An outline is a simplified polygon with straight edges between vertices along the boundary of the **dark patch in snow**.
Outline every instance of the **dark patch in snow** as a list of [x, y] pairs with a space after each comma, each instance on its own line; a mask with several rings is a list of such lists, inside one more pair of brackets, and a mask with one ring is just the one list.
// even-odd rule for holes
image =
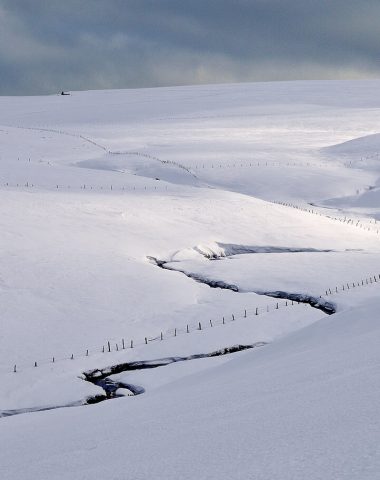
[[[169, 365], [173, 363], [188, 361], [198, 359], [208, 358], [230, 354], [249, 349], [260, 347], [266, 345], [266, 342], [255, 342], [257, 343], [246, 345], [235, 345], [230, 347], [226, 347], [209, 353], [201, 354], [197, 354], [181, 357], [167, 357], [155, 360], [143, 360], [118, 364], [100, 369], [91, 370], [83, 373], [84, 379], [96, 385], [102, 387], [107, 393], [107, 390], [113, 392], [117, 390], [117, 388], [127, 388], [132, 391], [135, 389], [134, 394], [139, 394], [144, 392], [143, 388], [130, 385], [120, 382], [114, 381], [108, 378], [111, 375], [119, 374], [123, 372], [157, 368]], [[117, 387], [117, 385], [123, 385], [123, 387]]]
[[196, 251], [206, 258], [213, 260], [225, 257], [229, 257], [237, 255], [248, 254], [255, 254], [287, 253], [325, 253], [332, 252], [335, 250], [329, 249], [302, 248], [296, 247], [289, 247], [267, 246], [251, 246], [234, 244], [216, 243], [225, 252], [221, 254], [213, 252], [207, 252], [198, 247], [194, 247], [195, 252]]
[[138, 361], [120, 364], [102, 369], [97, 369], [85, 372], [81, 378], [100, 387], [104, 390], [105, 394], [98, 394], [87, 397], [83, 402], [82, 400], [62, 405], [34, 407], [19, 409], [4, 410], [0, 412], [0, 418], [29, 413], [94, 404], [111, 399], [126, 396], [116, 392], [121, 389], [125, 389], [131, 392], [129, 395], [138, 395], [144, 393], [145, 389], [141, 386], [134, 385], [112, 380], [108, 376], [126, 371], [139, 370], [162, 367], [172, 363], [186, 361], [203, 358], [208, 358], [230, 354], [266, 345], [266, 342], [257, 342], [250, 345], [236, 345], [205, 354], [198, 354], [182, 357], [169, 357], [156, 360]]
[[20, 414], [37, 412], [44, 411], [52, 410], [62, 408], [66, 408], [80, 406], [84, 404], [86, 404], [82, 401], [75, 401], [77, 402], [72, 402], [64, 405], [46, 406], [34, 407], [18, 409], [13, 409], [0, 411], [0, 418], [3, 417], [7, 417]]
[[[257, 290], [252, 290], [251, 293], [277, 298], [287, 299], [301, 303], [307, 303], [312, 307], [320, 310], [329, 315], [336, 313], [336, 307], [334, 303], [329, 302], [324, 299], [301, 293], [292, 293], [281, 291], [266, 292]], [[153, 257], [147, 257], [151, 262], [163, 269], [181, 273], [194, 280], [200, 283], [206, 284], [212, 288], [216, 288], [227, 289], [236, 292], [240, 292], [239, 287], [233, 284], [228, 284], [219, 280], [212, 280], [202, 276], [173, 268], [167, 265], [167, 262], [159, 260]], [[247, 291], [243, 292], [247, 294]]]
[[326, 301], [325, 299], [312, 296], [307, 294], [297, 293], [290, 293], [282, 291], [264, 292], [257, 291], [254, 293], [261, 295], [269, 296], [274, 298], [278, 298], [285, 299], [298, 302], [299, 303], [307, 303], [312, 307], [320, 310], [329, 315], [336, 313], [336, 306], [334, 303]]
[[148, 256], [149, 261], [163, 269], [181, 273], [190, 278], [200, 283], [205, 284], [212, 288], [218, 288], [231, 290], [238, 293], [239, 289], [236, 285], [232, 284], [228, 284], [223, 281], [219, 280], [212, 280], [202, 276], [198, 274], [190, 273], [183, 270], [176, 269], [168, 266], [168, 262], [159, 260], [154, 257]]

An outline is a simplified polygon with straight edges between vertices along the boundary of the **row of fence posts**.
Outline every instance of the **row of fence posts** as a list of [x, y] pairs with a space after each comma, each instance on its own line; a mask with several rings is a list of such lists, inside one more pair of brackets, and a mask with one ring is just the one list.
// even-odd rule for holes
[[[115, 351], [128, 349], [127, 344], [131, 350], [136, 345], [132, 338], [128, 344], [122, 337], [120, 347], [118, 343], [116, 343], [113, 351], [112, 347], [113, 344], [109, 341], [101, 347], [100, 352], [103, 353], [108, 353]], [[185, 333], [189, 334], [193, 331], [201, 331], [205, 329], [205, 324], [199, 321], [197, 324], [195, 329], [191, 329], [189, 324], [186, 325]], [[144, 339], [144, 344], [148, 345], [149, 342], [157, 340], [163, 341], [165, 338], [164, 332], [161, 331], [159, 336], [151, 338], [147, 336]], [[288, 306], [301, 303], [300, 301], [292, 300], [285, 300], [284, 306]], [[177, 337], [180, 333], [180, 329], [174, 328], [172, 337]], [[210, 319], [209, 322], [210, 328], [216, 326], [217, 322]], [[247, 318], [249, 312], [245, 308], [242, 318]], [[254, 315], [259, 316], [259, 309], [257, 306], [254, 310]], [[270, 309], [268, 304], [262, 313], [269, 313]], [[279, 310], [281, 305], [277, 301], [274, 310]], [[220, 324], [225, 325], [227, 321], [224, 315]], [[237, 320], [235, 314], [231, 314], [231, 322]], [[17, 370], [17, 366], [15, 363], [13, 370], [16, 374]], [[51, 363], [55, 363], [56, 358], [53, 355]], [[34, 361], [34, 367], [38, 367], [38, 362]], [[71, 354], [70, 359], [74, 361], [74, 354]], [[89, 349], [87, 349], [85, 356], [89, 356]]]
[[222, 163], [217, 164], [211, 163], [212, 164], [189, 165], [186, 166], [187, 169], [199, 170], [201, 169], [210, 168], [214, 169], [234, 168], [238, 167], [242, 168], [255, 167], [286, 167], [295, 167], [316, 166], [320, 167], [331, 168], [332, 166], [328, 164], [320, 163], [306, 163], [286, 162], [288, 163], [261, 161], [253, 161], [245, 163], [221, 164]]
[[[188, 165], [187, 168], [196, 170], [200, 169], [211, 168], [220, 168], [253, 167], [259, 167], [263, 166], [270, 167], [306, 167], [315, 167], [334, 168], [336, 165], [327, 163], [319, 162], [321, 163], [312, 162], [314, 163], [306, 162], [289, 162], [289, 161], [285, 163], [281, 162], [261, 161], [252, 161], [244, 163], [222, 164], [212, 164]], [[367, 159], [372, 159], [376, 157], [379, 158], [379, 153], [374, 153], [374, 154], [366, 156], [360, 158], [361, 163], [362, 162]], [[343, 163], [345, 167], [352, 167], [353, 165], [352, 159], [348, 161]]]
[[[325, 291], [325, 295], [327, 296], [336, 293], [350, 290], [351, 289], [380, 282], [380, 274], [378, 275], [374, 275], [358, 282], [353, 282], [344, 284], [343, 283], [341, 287], [336, 286], [334, 289], [329, 288]], [[319, 297], [322, 298], [322, 296]]]
[[25, 184], [15, 183], [17, 184], [11, 184], [8, 182], [4, 183], [4, 187], [17, 188], [46, 188], [50, 190], [83, 190], [92, 191], [90, 190], [99, 191], [132, 191], [139, 190], [137, 191], [148, 190], [161, 190], [168, 191], [168, 186], [164, 185], [159, 187], [157, 185], [151, 186], [144, 186], [139, 187], [133, 186], [116, 186], [112, 185], [106, 186], [93, 186], [85, 184], [75, 187], [68, 185], [60, 185], [56, 184], [53, 186], [48, 187], [46, 186], [35, 186], [34, 184], [27, 181]]
[[[322, 213], [317, 211], [317, 210], [305, 208], [297, 205], [285, 202], [276, 201], [272, 201], [272, 203], [292, 208], [298, 210], [327, 218], [332, 220], [337, 221], [363, 229], [369, 231], [379, 234], [379, 229], [374, 230], [373, 228], [363, 225], [360, 219], [354, 220], [346, 216], [343, 218], [334, 217]], [[373, 218], [375, 226], [377, 224], [377, 220]], [[369, 223], [372, 224], [372, 218]]]
[[[352, 289], [358, 287], [368, 285], [375, 283], [380, 283], [380, 274], [371, 276], [360, 281], [343, 284], [341, 287], [329, 288], [325, 290], [325, 295], [327, 296]], [[150, 342], [158, 339], [162, 342], [165, 338], [164, 332], [161, 331], [159, 337], [149, 338], [148, 336], [144, 337], [144, 343], [146, 346]], [[101, 353], [109, 353], [113, 351], [111, 342], [107, 340], [107, 343], [101, 347]], [[128, 348], [127, 343], [123, 337], [121, 340], [120, 349], [118, 343], [115, 343], [115, 351], [124, 350]], [[284, 303], [284, 307], [298, 305], [302, 303], [308, 304], [299, 300], [288, 300], [286, 299]], [[196, 326], [195, 330], [200, 331], [205, 330], [205, 324], [199, 321]], [[259, 307], [255, 307], [253, 311], [253, 316], [259, 316], [260, 312]], [[172, 337], [177, 337], [180, 332], [179, 328], [174, 328]], [[219, 323], [210, 319], [208, 323], [211, 328]], [[247, 318], [250, 312], [246, 308], [241, 318]], [[270, 313], [270, 307], [268, 304], [261, 313]], [[130, 349], [133, 349], [135, 345], [132, 338], [128, 344]], [[193, 331], [187, 323], [185, 331], [188, 334]], [[226, 317], [223, 315], [220, 325], [226, 325]], [[281, 305], [277, 301], [273, 310], [279, 310]], [[237, 317], [233, 314], [231, 314], [230, 322], [235, 321]], [[18, 372], [16, 363], [13, 369], [14, 373]], [[85, 355], [87, 358], [89, 355], [89, 349], [87, 349]], [[38, 367], [38, 362], [34, 361], [34, 367]], [[53, 355], [51, 363], [55, 363], [55, 358]], [[71, 354], [70, 359], [74, 360], [74, 354]], [[322, 298], [321, 294], [318, 298]]]
[[[335, 166], [328, 163], [314, 163], [306, 162], [300, 163], [287, 161], [286, 163], [266, 161], [251, 161], [247, 163], [219, 164], [210, 163], [212, 164], [192, 165], [185, 165], [169, 160], [162, 160], [152, 155], [139, 152], [125, 151], [127, 152], [111, 151], [107, 150], [104, 146], [100, 145], [93, 141], [80, 135], [77, 136], [84, 139], [108, 152], [109, 154], [118, 155], [130, 155], [139, 156], [158, 161], [164, 164], [171, 164], [183, 169], [191, 173], [191, 170], [195, 170], [209, 168], [215, 169], [230, 168], [236, 168], [236, 166], [241, 168], [248, 167], [259, 167], [263, 166], [270, 167], [308, 167], [310, 166], [317, 167], [331, 168]], [[371, 159], [379, 156], [379, 153], [377, 153], [359, 158], [361, 162], [367, 159]], [[343, 162], [346, 167], [352, 167], [352, 159], [347, 162]], [[31, 163], [31, 158], [28, 156], [28, 162]], [[35, 163], [41, 163], [44, 161], [40, 160], [39, 162], [32, 162]], [[45, 162], [49, 165], [51, 165], [49, 161]], [[56, 133], [65, 133], [56, 131]], [[19, 161], [20, 157], [16, 159]]]

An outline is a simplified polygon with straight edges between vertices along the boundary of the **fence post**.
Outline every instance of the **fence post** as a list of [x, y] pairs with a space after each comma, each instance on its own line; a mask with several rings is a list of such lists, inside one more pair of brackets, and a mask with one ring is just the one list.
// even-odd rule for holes
[[244, 318], [248, 317], [247, 316], [247, 312], [245, 308], [244, 313]]
[[198, 325], [198, 330], [202, 330], [201, 322], [199, 322]]
[[189, 333], [189, 326], [187, 323], [186, 332], [187, 333]]
[[111, 352], [110, 342], [109, 341], [107, 342], [108, 346], [108, 352]]
[[122, 349], [125, 349], [125, 342], [123, 337], [122, 342]]
[[210, 318], [210, 322], [209, 320], [210, 323], [210, 326], [213, 327], [212, 320]]
[[15, 374], [17, 371], [16, 365], [14, 365], [14, 369], [13, 370]]
[[256, 307], [255, 314], [256, 315], [258, 315], [258, 307]]
[[130, 348], [133, 348], [133, 340], [131, 340]]
[[148, 342], [147, 337], [145, 337], [145, 344], [149, 343]]

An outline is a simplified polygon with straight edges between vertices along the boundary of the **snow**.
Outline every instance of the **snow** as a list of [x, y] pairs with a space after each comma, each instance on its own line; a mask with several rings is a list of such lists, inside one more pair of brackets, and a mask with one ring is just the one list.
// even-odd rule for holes
[[[181, 87], [156, 89], [72, 92], [70, 96], [26, 97], [0, 97], [0, 378], [0, 414], [19, 413], [0, 420], [6, 442], [0, 453], [1, 477], [19, 479], [154, 478], [241, 478], [276, 479], [375, 478], [379, 468], [377, 405], [378, 324], [380, 258], [378, 224], [380, 220], [379, 185], [380, 172], [379, 81], [289, 82]], [[154, 369], [125, 372], [111, 378], [143, 387], [146, 393], [76, 408], [103, 389], [84, 380], [82, 372], [127, 362], [206, 353], [237, 344], [249, 345], [265, 341], [265, 346], [234, 354], [175, 363]], [[334, 303], [338, 312], [329, 316], [316, 309], [257, 294], [279, 291], [312, 295]], [[239, 292], [209, 287], [180, 272], [238, 286]], [[150, 258], [167, 262], [161, 269]], [[49, 407], [49, 411], [21, 413]]]
[[[238, 358], [189, 376], [137, 397], [117, 400], [89, 407], [23, 415], [2, 419], [2, 430], [8, 444], [0, 453], [2, 467], [8, 478], [78, 478], [85, 479], [102, 477], [121, 478], [126, 475], [131, 478], [247, 478], [254, 474], [257, 479], [350, 478], [376, 479], [380, 461], [377, 448], [379, 435], [378, 397], [379, 391], [377, 376], [379, 324], [374, 316], [380, 305], [377, 300], [348, 312], [331, 316], [272, 345], [239, 354]], [[17, 451], [17, 460], [5, 453]]]

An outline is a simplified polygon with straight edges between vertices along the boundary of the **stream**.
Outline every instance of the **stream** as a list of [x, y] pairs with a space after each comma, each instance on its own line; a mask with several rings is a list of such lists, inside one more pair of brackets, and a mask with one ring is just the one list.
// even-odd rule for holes
[[[298, 303], [304, 303], [308, 304], [313, 308], [320, 310], [329, 315], [336, 313], [336, 305], [322, 298], [302, 293], [279, 291], [270, 291], [252, 290], [252, 293], [267, 296], [274, 298], [279, 298], [297, 302]], [[217, 288], [230, 290], [234, 292], [240, 292], [239, 287], [234, 284], [229, 284], [220, 280], [213, 280], [198, 274], [189, 272], [172, 267], [167, 264], [171, 262], [160, 260], [154, 257], [148, 256], [147, 259], [152, 263], [160, 268], [171, 271], [181, 273], [199, 283], [205, 284], [212, 288]], [[284, 252], [295, 252], [316, 251], [311, 249], [284, 249], [280, 250], [278, 246], [275, 253]], [[210, 257], [210, 260], [215, 260], [221, 257]], [[331, 250], [325, 250], [325, 252], [329, 252]], [[243, 293], [248, 293], [245, 289]], [[252, 251], [246, 253], [252, 253]], [[266, 253], [270, 253], [268, 250]]]
[[[118, 364], [100, 369], [94, 369], [83, 373], [80, 378], [93, 384], [103, 389], [104, 394], [101, 393], [87, 397], [85, 400], [80, 400], [60, 405], [54, 405], [40, 406], [25, 408], [4, 410], [0, 411], [0, 418], [8, 417], [21, 414], [53, 410], [55, 409], [75, 407], [94, 404], [107, 400], [127, 396], [135, 396], [145, 393], [144, 387], [114, 380], [108, 377], [122, 372], [157, 368], [166, 366], [173, 363], [213, 357], [231, 354], [245, 350], [260, 347], [266, 345], [266, 342], [257, 342], [249, 345], [235, 345], [230, 347], [226, 347], [209, 353], [178, 357], [169, 357], [153, 360], [142, 360]], [[119, 390], [125, 390], [126, 394], [123, 395]]]

